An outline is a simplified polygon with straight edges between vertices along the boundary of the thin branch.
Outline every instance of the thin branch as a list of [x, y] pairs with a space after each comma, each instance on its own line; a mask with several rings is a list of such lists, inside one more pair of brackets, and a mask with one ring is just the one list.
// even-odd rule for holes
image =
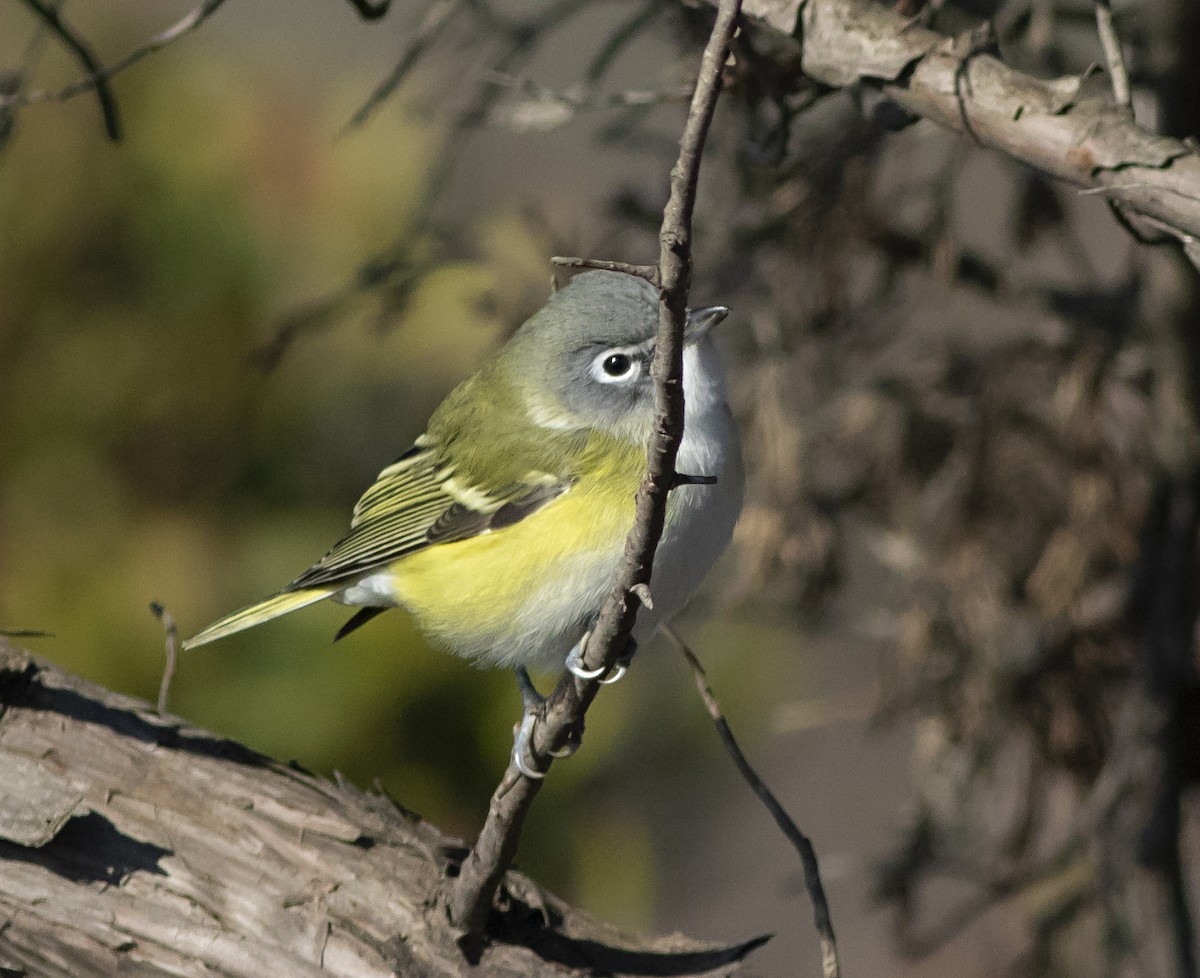
[[160, 715], [166, 713], [170, 686], [175, 673], [178, 657], [178, 635], [176, 623], [169, 611], [158, 600], [150, 603], [150, 610], [163, 625], [165, 632], [165, 662], [157, 702], [157, 711]]
[[[0, 97], [0, 108], [17, 107], [39, 102], [64, 101], [94, 88], [104, 110], [106, 129], [113, 140], [120, 139], [115, 103], [107, 83], [111, 78], [198, 28], [224, 4], [227, 0], [206, 0], [165, 30], [155, 35], [121, 59], [108, 67], [101, 65], [77, 36], [73, 34], [62, 24], [53, 8], [46, 6], [42, 0], [24, 0], [76, 54], [88, 70], [86, 77], [55, 92], [38, 91], [16, 96]], [[381, 19], [388, 11], [392, 0], [347, 0], [365, 21]]]
[[687, 485], [715, 485], [718, 481], [717, 477], [708, 475], [698, 475], [676, 472], [673, 477], [671, 483], [672, 489]]
[[125, 70], [149, 55], [158, 51], [198, 28], [224, 4], [225, 0], [206, 0], [168, 28], [158, 34], [153, 36], [136, 49], [106, 69], [102, 69], [91, 78], [83, 80], [65, 88], [60, 92], [58, 98], [67, 98], [86, 90], [94, 85], [98, 86], [115, 75]]
[[[284, 320], [274, 328], [272, 337], [251, 357], [269, 370], [282, 359], [299, 333], [319, 331], [348, 316], [352, 305], [367, 296], [382, 293], [393, 299], [399, 294], [402, 300], [383, 312], [391, 316], [446, 251], [449, 234], [432, 219], [456, 173], [455, 162], [464, 157], [463, 146], [482, 120], [486, 119], [503, 93], [495, 86], [485, 86], [471, 106], [459, 112], [449, 125], [438, 155], [444, 164], [432, 171], [418, 210], [400, 237], [390, 246], [364, 263], [352, 280]], [[588, 0], [559, 0], [552, 6], [539, 12], [531, 23], [497, 26], [494, 32], [509, 36], [508, 48], [490, 67], [495, 74], [513, 73], [536, 52], [539, 40], [582, 10]], [[358, 114], [365, 120], [392, 91], [412, 65], [408, 65], [397, 79], [395, 70], [343, 128], [343, 134], [359, 121]], [[488, 19], [486, 8], [472, 0], [440, 0], [443, 4], [468, 11], [481, 20]], [[425, 53], [431, 44], [422, 42], [415, 58]], [[435, 238], [431, 257], [426, 235]], [[451, 250], [462, 252], [462, 247], [450, 245]]]
[[[678, 448], [683, 432], [682, 342], [690, 278], [692, 218], [702, 149], [711, 122], [740, 8], [740, 0], [722, 0], [701, 64], [676, 163], [671, 173], [671, 189], [660, 232], [660, 313], [658, 339], [651, 374], [655, 382], [655, 422], [647, 459], [647, 472], [637, 495], [635, 523], [627, 538], [621, 572], [602, 608], [585, 653], [585, 668], [609, 670], [626, 649], [641, 600], [637, 585], [649, 586], [654, 554], [662, 531]], [[496, 890], [516, 851], [523, 822], [542, 782], [522, 776], [511, 763], [493, 796], [486, 821], [475, 844], [449, 887], [446, 908], [451, 923], [464, 935], [463, 944], [469, 952], [482, 938]], [[565, 671], [544, 706], [531, 738], [535, 760], [544, 772], [552, 762], [551, 752], [579, 733], [585, 712], [600, 688], [597, 680], [584, 681]]]
[[487, 120], [490, 124], [518, 131], [549, 131], [565, 124], [584, 111], [606, 111], [689, 102], [693, 94], [691, 86], [674, 86], [662, 89], [636, 90], [631, 89], [607, 94], [598, 94], [593, 83], [573, 86], [566, 92], [556, 91], [531, 80], [490, 71], [485, 78], [491, 84], [520, 92], [527, 97], [506, 100], [489, 111]]
[[723, 744], [743, 778], [770, 813], [776, 824], [796, 850], [802, 862], [806, 887], [813, 907], [814, 923], [818, 932], [822, 954], [822, 973], [825, 978], [840, 978], [840, 966], [831, 915], [821, 878], [816, 853], [811, 841], [798, 827], [746, 758], [735, 738], [707, 680], [705, 671], [693, 651], [669, 625], [662, 630], [676, 646], [690, 667], [698, 692], [715, 726]]
[[[18, 69], [0, 72], [0, 100], [19, 97], [26, 86], [35, 65], [50, 36], [50, 31], [45, 21], [39, 21], [26, 44]], [[0, 151], [4, 148], [16, 129], [16, 110], [6, 105], [0, 104]], [[53, 5], [55, 10], [62, 4], [60, 0]]]
[[593, 59], [585, 75], [588, 84], [595, 84], [605, 75], [622, 50], [656, 18], [666, 7], [660, 0], [651, 0], [643, 8], [637, 11], [614, 31]]
[[[56, 8], [37, 0], [23, 0], [27, 7], [44, 22], [53, 34], [73, 53], [95, 83], [91, 87], [95, 89], [107, 135], [113, 141], [121, 140], [121, 129], [116, 101], [106, 81], [105, 69], [85, 41], [62, 21]], [[8, 105], [7, 99], [0, 104]]]
[[660, 289], [659, 270], [658, 265], [645, 265], [635, 264], [619, 261], [611, 261], [577, 257], [569, 257], [555, 256], [550, 260], [553, 265], [570, 268], [604, 270], [620, 272], [644, 279], [657, 289]]
[[408, 74], [429, 46], [451, 21], [453, 15], [465, 7], [464, 0], [438, 0], [426, 13], [411, 40], [390, 73], [379, 83], [354, 113], [343, 128], [343, 134], [364, 124], [381, 104], [388, 99]]
[[[94, 89], [103, 105], [113, 100], [107, 82], [148, 55], [158, 51], [199, 27], [223, 5], [226, 0], [206, 0], [175, 23], [108, 67], [101, 65], [92, 58], [87, 62], [88, 72], [87, 76], [55, 92], [38, 91], [8, 98], [0, 98], [0, 107], [19, 106], [40, 102], [65, 101], [75, 96]], [[40, 5], [41, 0], [24, 0], [29, 5]], [[119, 130], [115, 136], [110, 127], [109, 133], [112, 139], [119, 139]], [[112, 103], [114, 125], [116, 104]]]
[[1131, 89], [1128, 72], [1118, 36], [1115, 28], [1110, 0], [1095, 0], [1095, 14], [1098, 33], [1116, 104], [1132, 112]]

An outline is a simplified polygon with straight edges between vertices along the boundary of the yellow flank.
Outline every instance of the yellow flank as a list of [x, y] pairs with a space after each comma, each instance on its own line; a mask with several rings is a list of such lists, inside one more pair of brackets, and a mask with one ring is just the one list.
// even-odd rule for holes
[[[633, 523], [636, 492], [645, 467], [644, 449], [604, 434], [593, 432], [584, 451], [578, 481], [553, 502], [511, 526], [460, 541], [439, 544], [404, 557], [389, 567], [396, 596], [426, 630], [467, 656], [504, 654], [504, 638], [519, 633], [521, 616], [535, 615], [568, 627], [591, 599], [591, 591], [579, 577], [595, 578], [595, 588], [601, 595], [611, 583], [611, 572], [622, 552], [620, 543]], [[500, 648], [490, 648], [499, 639]]]

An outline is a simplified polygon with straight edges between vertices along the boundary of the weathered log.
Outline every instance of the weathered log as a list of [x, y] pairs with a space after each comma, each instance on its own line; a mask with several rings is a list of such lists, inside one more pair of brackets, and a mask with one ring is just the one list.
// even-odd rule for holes
[[234, 742], [158, 714], [149, 704], [81, 680], [0, 640], [0, 975], [75, 978], [94, 975], [177, 976], [445, 976], [466, 974], [506, 976], [731, 974], [761, 939], [733, 947], [708, 945], [677, 935], [657, 937], [624, 934], [543, 893], [522, 874], [510, 871], [489, 923], [488, 942], [467, 960], [446, 920], [440, 890], [465, 849], [390, 799], [274, 762]]

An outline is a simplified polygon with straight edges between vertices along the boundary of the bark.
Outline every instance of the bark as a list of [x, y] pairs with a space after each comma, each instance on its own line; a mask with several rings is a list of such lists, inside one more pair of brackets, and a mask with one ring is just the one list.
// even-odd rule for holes
[[1089, 97], [1082, 78], [1074, 76], [1045, 80], [1014, 70], [989, 51], [987, 35], [950, 38], [921, 26], [917, 20], [871, 0], [747, 0], [743, 9], [755, 29], [776, 42], [774, 57], [781, 67], [833, 87], [863, 86], [873, 88], [908, 112], [959, 132], [1044, 172], [1095, 192], [1191, 245], [1200, 234], [1200, 153], [1179, 139], [1158, 136], [1138, 126], [1128, 112], [1105, 95]]
[[470, 974], [503, 976], [732, 974], [757, 941], [727, 948], [676, 936], [650, 937], [623, 934], [546, 895], [520, 873], [509, 872], [476, 962], [468, 962], [454, 938], [437, 893], [462, 856], [464, 848], [389, 799], [282, 765], [171, 716], [159, 716], [148, 703], [106, 690], [11, 648], [0, 638], [0, 975], [76, 978], [87, 975], [176, 976], [441, 976]]

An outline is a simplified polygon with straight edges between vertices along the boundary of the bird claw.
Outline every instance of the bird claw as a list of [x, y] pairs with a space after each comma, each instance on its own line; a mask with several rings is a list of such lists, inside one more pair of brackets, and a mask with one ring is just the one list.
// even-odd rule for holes
[[618, 661], [615, 666], [613, 674], [605, 677], [598, 680], [600, 684], [607, 685], [615, 683], [620, 680], [624, 676], [628, 669], [627, 664]]
[[515, 731], [513, 748], [511, 758], [512, 765], [524, 776], [536, 780], [544, 779], [546, 772], [537, 770], [533, 765], [532, 734], [538, 715], [534, 712], [526, 712]]
[[563, 758], [571, 756], [576, 752], [581, 744], [582, 734], [582, 721], [580, 721], [578, 727], [568, 730], [565, 735], [566, 739], [560, 748], [548, 752], [553, 758]]
[[583, 658], [591, 632], [587, 632], [573, 648], [566, 659], [565, 666], [569, 673], [584, 681], [597, 680], [600, 684], [608, 685], [619, 681], [627, 672], [629, 663], [636, 648], [633, 638], [629, 639], [629, 651], [617, 661], [611, 675], [605, 675], [608, 671], [603, 666], [596, 669], [586, 669], [583, 664]]
[[583, 664], [583, 658], [587, 645], [590, 632], [584, 634], [580, 640], [571, 650], [565, 662], [565, 668], [573, 675], [582, 680], [596, 680], [608, 670], [603, 667], [592, 670], [586, 669]]

